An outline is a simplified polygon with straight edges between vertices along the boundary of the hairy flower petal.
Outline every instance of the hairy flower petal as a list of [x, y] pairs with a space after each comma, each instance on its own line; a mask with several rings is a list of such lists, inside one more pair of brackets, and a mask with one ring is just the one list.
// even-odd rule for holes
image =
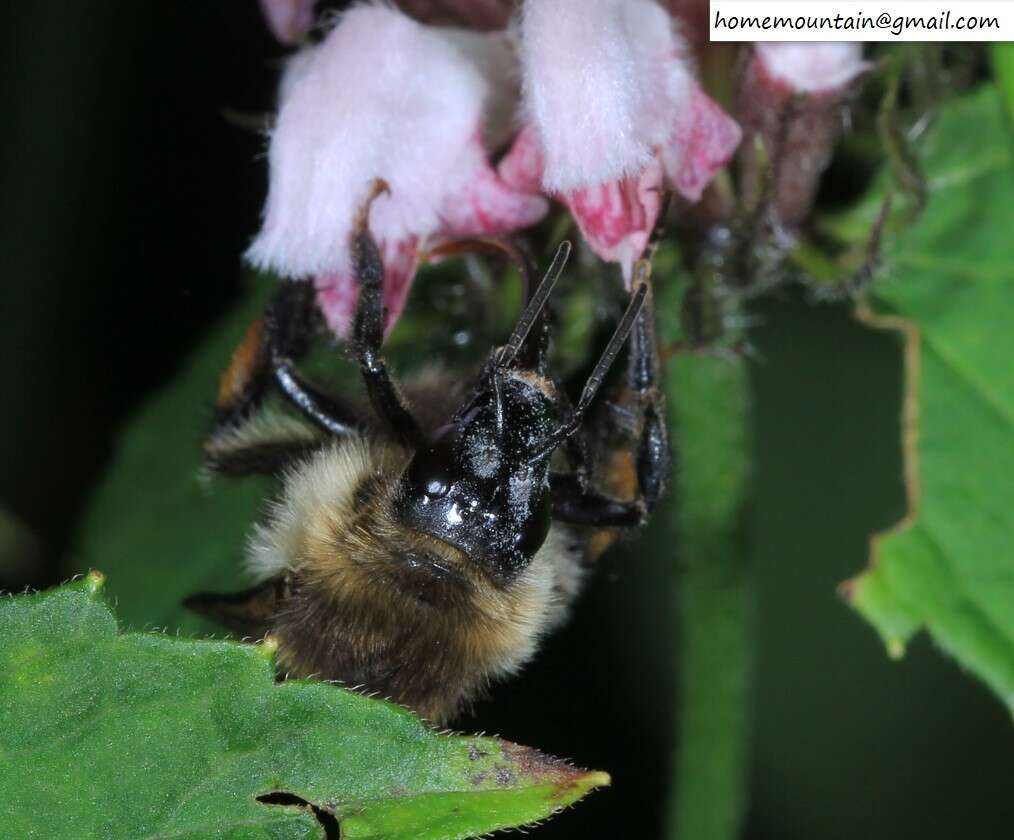
[[[603, 260], [620, 263], [629, 282], [631, 268], [645, 248], [660, 211], [663, 180], [663, 169], [659, 160], [653, 157], [641, 172], [617, 180], [552, 194], [568, 207], [592, 250]], [[538, 189], [542, 181], [543, 163], [542, 147], [533, 126], [526, 126], [518, 135], [510, 150], [500, 162], [498, 173], [503, 181], [518, 190], [527, 191]]]
[[490, 109], [503, 112], [503, 91], [493, 89], [505, 61], [505, 34], [484, 35], [421, 25], [385, 4], [355, 6], [343, 15], [321, 44], [305, 49], [292, 60], [280, 87], [280, 106], [269, 149], [269, 189], [262, 228], [246, 254], [252, 264], [290, 278], [316, 278], [321, 301], [332, 325], [341, 332], [349, 318], [350, 238], [357, 215], [378, 177], [390, 188], [371, 203], [368, 222], [386, 263], [389, 314], [399, 312], [417, 264], [416, 246], [425, 239], [471, 232], [503, 233], [536, 221], [547, 209], [540, 196], [521, 193], [502, 181], [490, 166], [482, 140]]
[[428, 232], [438, 226], [434, 210], [446, 188], [461, 188], [468, 177], [460, 165], [470, 154], [474, 136], [482, 121], [487, 82], [437, 30], [428, 29], [384, 6], [359, 6], [346, 13], [321, 45], [309, 48], [294, 67], [296, 78], [282, 80], [283, 96], [269, 146], [269, 191], [262, 230], [247, 253], [254, 264], [294, 278], [348, 270], [348, 235], [375, 178], [384, 178], [390, 190], [374, 202], [370, 216], [371, 230], [378, 239], [398, 240], [413, 232]]
[[554, 192], [608, 182], [642, 171], [653, 156], [655, 147], [667, 140], [674, 115], [687, 108], [693, 79], [680, 56], [684, 51], [667, 12], [651, 0], [526, 0], [522, 10], [520, 50], [527, 118], [536, 128], [545, 153], [544, 187]]
[[662, 184], [667, 180], [685, 197], [695, 202], [718, 170], [728, 162], [740, 140], [740, 126], [703, 93], [693, 76], [683, 43], [676, 34], [670, 14], [653, 0], [524, 0], [520, 31], [520, 46], [526, 121], [514, 144], [497, 169], [503, 181], [516, 189], [528, 191], [538, 188], [567, 204], [592, 249], [604, 259], [622, 264], [626, 277], [645, 247], [660, 211]]
[[314, 7], [317, 0], [260, 0], [263, 15], [272, 33], [280, 43], [289, 46], [299, 43], [314, 25]]
[[345, 337], [348, 333], [355, 311], [358, 294], [358, 286], [355, 278], [348, 274], [322, 274], [313, 280], [317, 293], [317, 302], [324, 315], [328, 326], [341, 337]]
[[526, 227], [536, 223], [548, 212], [549, 204], [536, 190], [522, 190], [514, 188], [484, 161], [474, 171], [473, 177], [459, 190], [448, 192], [438, 212], [442, 222], [441, 233], [451, 236], [470, 236], [499, 233]]
[[742, 133], [738, 123], [724, 112], [721, 107], [696, 86], [692, 89], [689, 110], [675, 122], [672, 135], [660, 151], [668, 176], [676, 190], [687, 199], [697, 202], [717, 171], [728, 163], [740, 142]]
[[504, 181], [514, 188], [527, 191], [539, 187], [568, 205], [593, 250], [605, 260], [619, 262], [627, 275], [644, 248], [660, 210], [662, 182], [667, 179], [683, 196], [696, 202], [717, 170], [728, 162], [740, 140], [740, 126], [703, 93], [692, 74], [684, 45], [676, 34], [670, 14], [653, 0], [525, 0], [520, 27], [520, 44], [526, 123], [497, 170]]
[[498, 173], [504, 182], [515, 189], [525, 192], [542, 192], [543, 173], [545, 164], [542, 143], [534, 126], [529, 124], [521, 129], [507, 153], [500, 162], [497, 168]]

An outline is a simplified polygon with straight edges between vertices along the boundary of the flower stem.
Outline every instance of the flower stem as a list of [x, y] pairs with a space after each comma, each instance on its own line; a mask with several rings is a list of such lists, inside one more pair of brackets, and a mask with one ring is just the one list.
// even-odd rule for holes
[[668, 836], [680, 840], [730, 840], [738, 835], [745, 811], [749, 691], [753, 658], [751, 622], [752, 593], [741, 528], [743, 507], [749, 479], [748, 392], [743, 359], [679, 353], [670, 363], [667, 377], [678, 464], [671, 514], [679, 536], [679, 636], [681, 643], [675, 772], [668, 819]]

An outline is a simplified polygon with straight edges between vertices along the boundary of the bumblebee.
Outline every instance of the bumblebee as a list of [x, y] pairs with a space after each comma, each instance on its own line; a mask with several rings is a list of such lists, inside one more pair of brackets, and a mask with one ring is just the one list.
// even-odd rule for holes
[[[351, 243], [360, 291], [347, 345], [366, 386], [363, 403], [325, 393], [298, 370], [297, 364], [309, 351], [319, 318], [310, 283], [283, 283], [261, 320], [255, 322], [221, 377], [215, 425], [204, 446], [208, 471], [227, 478], [266, 474], [280, 479], [280, 491], [250, 537], [246, 558], [256, 585], [242, 593], [191, 595], [186, 605], [242, 635], [276, 639], [279, 674], [332, 680], [369, 690], [406, 706], [433, 723], [447, 723], [498, 679], [514, 673], [533, 656], [541, 638], [564, 620], [587, 568], [617, 534], [645, 523], [664, 491], [670, 460], [662, 402], [651, 290], [643, 270], [620, 322], [573, 403], [547, 361], [550, 327], [546, 304], [569, 253], [565, 242], [539, 286], [519, 249], [507, 241], [475, 240], [460, 248], [504, 251], [520, 263], [526, 288], [522, 314], [507, 342], [492, 351], [470, 385], [430, 369], [398, 387], [381, 355], [384, 331], [383, 270], [377, 246], [362, 222]], [[630, 341], [626, 371], [593, 402], [628, 337]], [[293, 411], [272, 413], [263, 402], [274, 388]]]

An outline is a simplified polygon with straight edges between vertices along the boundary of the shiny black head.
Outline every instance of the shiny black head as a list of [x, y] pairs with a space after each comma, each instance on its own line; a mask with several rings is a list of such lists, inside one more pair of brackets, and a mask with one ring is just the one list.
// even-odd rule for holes
[[549, 479], [549, 458], [557, 447], [578, 429], [583, 415], [625, 339], [642, 304], [646, 287], [638, 288], [618, 328], [587, 383], [577, 407], [563, 405], [554, 383], [541, 372], [543, 352], [533, 355], [520, 352], [537, 321], [541, 331], [544, 306], [570, 250], [565, 242], [545, 278], [530, 300], [508, 342], [491, 354], [470, 396], [427, 446], [417, 450], [402, 476], [395, 500], [394, 514], [402, 524], [453, 545], [480, 564], [495, 582], [507, 583], [528, 565], [547, 537], [552, 515]]
[[403, 523], [457, 547], [481, 564], [494, 580], [507, 581], [525, 567], [544, 542], [550, 526], [551, 509], [548, 480], [548, 458], [538, 456], [560, 425], [553, 397], [511, 372], [505, 373], [496, 388], [490, 386], [486, 375], [471, 399], [438, 434], [429, 446], [417, 451], [403, 475], [395, 505], [396, 514]]

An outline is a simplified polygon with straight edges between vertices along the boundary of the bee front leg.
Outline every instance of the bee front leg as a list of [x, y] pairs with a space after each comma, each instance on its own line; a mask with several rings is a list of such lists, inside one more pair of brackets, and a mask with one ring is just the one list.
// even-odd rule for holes
[[319, 427], [338, 436], [348, 434], [364, 425], [352, 409], [307, 381], [295, 370], [295, 363], [308, 352], [312, 338], [319, 327], [320, 316], [315, 303], [315, 291], [311, 283], [283, 281], [273, 297], [264, 316], [251, 325], [220, 378], [213, 435], [244, 425], [262, 404], [271, 385], [275, 383], [292, 405]]
[[316, 426], [335, 436], [345, 436], [361, 430], [366, 424], [351, 407], [320, 389], [304, 378], [295, 367], [295, 362], [308, 352], [312, 337], [319, 327], [320, 314], [315, 301], [316, 292], [309, 282], [283, 282], [271, 303], [264, 320], [264, 340], [265, 352], [274, 382], [291, 404]]
[[271, 416], [258, 420], [258, 411], [273, 383], [293, 405], [320, 430], [335, 435], [346, 435], [366, 425], [352, 409], [309, 383], [294, 368], [295, 361], [307, 353], [320, 321], [312, 286], [308, 283], [286, 281], [281, 284], [263, 317], [254, 322], [237, 348], [220, 379], [215, 422], [204, 444], [205, 466], [211, 474], [232, 478], [254, 475], [276, 475], [295, 460], [318, 446], [324, 438], [305, 434], [295, 435]]
[[417, 422], [403, 401], [380, 353], [384, 332], [383, 282], [384, 270], [378, 247], [366, 227], [364, 213], [363, 220], [352, 242], [353, 262], [359, 285], [359, 295], [352, 327], [350, 344], [353, 355], [359, 366], [370, 401], [376, 413], [406, 445], [416, 449], [425, 444], [425, 439]]

